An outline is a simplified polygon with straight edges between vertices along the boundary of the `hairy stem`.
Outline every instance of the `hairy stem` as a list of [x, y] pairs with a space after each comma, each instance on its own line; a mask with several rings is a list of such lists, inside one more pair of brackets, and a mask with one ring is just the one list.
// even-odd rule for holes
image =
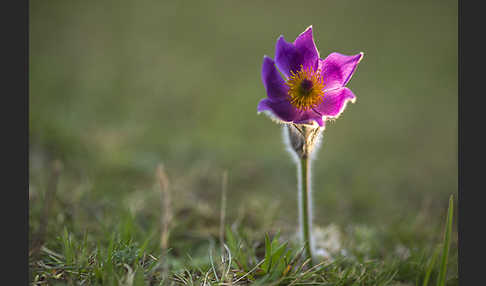
[[313, 254], [312, 256], [311, 235], [312, 219], [311, 210], [312, 204], [310, 180], [310, 159], [306, 156], [302, 156], [300, 159], [300, 181], [299, 179], [300, 187], [299, 206], [300, 214], [300, 228], [302, 239], [304, 244], [306, 257], [311, 259], [310, 264], [312, 267], [312, 262]]

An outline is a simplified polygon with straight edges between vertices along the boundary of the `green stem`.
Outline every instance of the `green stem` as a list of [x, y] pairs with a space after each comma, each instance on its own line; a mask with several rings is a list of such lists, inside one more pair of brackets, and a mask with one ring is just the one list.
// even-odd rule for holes
[[311, 215], [310, 210], [312, 201], [310, 189], [310, 159], [306, 156], [302, 156], [300, 159], [300, 181], [301, 185], [300, 192], [300, 212], [301, 210], [300, 219], [301, 217], [300, 225], [305, 249], [306, 257], [311, 258], [310, 265], [312, 267], [312, 261], [311, 234]]

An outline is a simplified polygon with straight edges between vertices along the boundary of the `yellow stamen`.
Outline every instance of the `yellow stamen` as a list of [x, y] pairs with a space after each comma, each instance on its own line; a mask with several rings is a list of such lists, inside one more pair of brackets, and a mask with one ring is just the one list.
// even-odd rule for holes
[[289, 88], [288, 93], [289, 97], [289, 101], [292, 105], [301, 110], [308, 110], [312, 108], [316, 107], [323, 101], [324, 91], [324, 85], [321, 78], [319, 70], [315, 71], [311, 68], [304, 69], [302, 64], [300, 70], [296, 72], [291, 71], [291, 74], [286, 84]]

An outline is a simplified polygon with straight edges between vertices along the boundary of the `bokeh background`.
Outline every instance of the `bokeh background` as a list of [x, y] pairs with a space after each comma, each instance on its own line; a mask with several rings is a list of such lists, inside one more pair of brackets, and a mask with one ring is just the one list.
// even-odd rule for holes
[[[256, 111], [257, 102], [265, 96], [260, 74], [263, 55], [274, 56], [275, 41], [282, 33], [289, 42], [312, 24], [315, 41], [322, 58], [333, 51], [352, 55], [362, 51], [366, 54], [348, 85], [357, 96], [356, 104], [350, 104], [339, 119], [327, 125], [322, 145], [313, 164], [315, 223], [322, 226], [334, 223], [344, 228], [348, 225], [360, 224], [400, 229], [399, 224], [408, 227], [411, 241], [422, 235], [435, 241], [440, 240], [449, 194], [457, 195], [457, 96], [458, 82], [457, 1], [349, 1], [167, 1], [43, 1], [30, 1], [29, 107], [30, 203], [30, 229], [35, 232], [51, 168], [51, 160], [61, 160], [63, 167], [52, 215], [52, 238], [62, 225], [73, 231], [95, 233], [114, 224], [127, 212], [134, 216], [136, 225], [147, 231], [158, 228], [159, 198], [155, 167], [162, 162], [170, 178], [175, 204], [180, 206], [179, 218], [190, 226], [196, 224], [206, 215], [217, 219], [204, 227], [218, 229], [222, 173], [228, 171], [228, 222], [258, 214], [255, 221], [268, 220], [267, 228], [294, 229], [297, 223], [296, 169], [282, 142], [281, 127]], [[197, 208], [200, 215], [191, 217], [183, 209]]]

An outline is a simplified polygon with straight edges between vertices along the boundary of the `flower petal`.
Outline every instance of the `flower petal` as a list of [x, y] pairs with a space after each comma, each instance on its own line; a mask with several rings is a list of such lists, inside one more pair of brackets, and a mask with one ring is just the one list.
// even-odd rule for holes
[[318, 112], [323, 116], [334, 118], [337, 118], [344, 110], [348, 101], [355, 103], [356, 97], [350, 89], [345, 87], [341, 88], [327, 91], [324, 94], [323, 102], [318, 106], [314, 109]]
[[300, 55], [294, 44], [285, 41], [284, 37], [280, 36], [277, 42], [275, 50], [275, 60], [276, 64], [279, 69], [287, 78], [291, 75], [290, 71], [297, 71], [303, 63]]
[[325, 125], [322, 119], [322, 115], [313, 110], [303, 111], [299, 110], [289, 103], [286, 99], [282, 100], [273, 100], [269, 98], [265, 98], [260, 101], [257, 108], [257, 112], [268, 112], [277, 119], [281, 121], [287, 122], [302, 123], [310, 123], [313, 119], [321, 126]]
[[301, 69], [301, 65], [305, 68], [311, 68], [316, 69], [319, 55], [313, 39], [312, 28], [311, 26], [297, 37], [294, 43], [290, 43], [285, 40], [283, 36], [280, 36], [277, 42], [275, 50], [275, 61], [278, 68], [288, 77], [290, 77], [292, 71], [296, 72]]
[[304, 62], [303, 67], [309, 67], [316, 68], [317, 61], [319, 58], [319, 53], [316, 47], [313, 37], [312, 26], [309, 26], [305, 31], [298, 36], [294, 42], [295, 46], [301, 55]]
[[324, 126], [324, 122], [321, 115], [313, 110], [309, 110], [309, 111], [302, 112], [300, 118], [293, 121], [294, 123], [299, 124], [311, 123], [312, 121], [313, 120], [317, 122], [319, 126], [323, 127]]
[[358, 54], [350, 56], [334, 52], [330, 54], [325, 60], [319, 59], [318, 67], [321, 71], [321, 74], [326, 90], [339, 88], [340, 87], [344, 87], [350, 79], [354, 72], [358, 64], [361, 60], [363, 56], [362, 52]]
[[286, 100], [273, 100], [266, 98], [260, 101], [258, 105], [257, 110], [259, 112], [269, 111], [275, 116], [279, 119], [286, 122], [290, 122], [296, 119], [299, 115], [299, 111], [294, 107]]
[[270, 57], [264, 56], [262, 67], [262, 72], [261, 77], [268, 97], [274, 99], [282, 99], [287, 97], [288, 87], [285, 83], [280, 74], [277, 70], [275, 66], [274, 62]]

